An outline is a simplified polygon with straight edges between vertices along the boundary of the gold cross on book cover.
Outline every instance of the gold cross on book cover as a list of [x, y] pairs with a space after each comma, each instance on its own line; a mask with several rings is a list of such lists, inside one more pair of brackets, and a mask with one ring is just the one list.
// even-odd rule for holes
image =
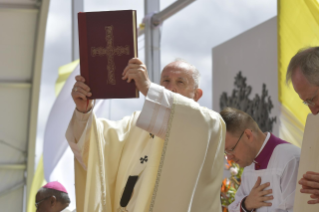
[[79, 38], [80, 50], [80, 66], [81, 74], [85, 79], [86, 84], [90, 87], [92, 94], [91, 99], [97, 99], [101, 98], [105, 99], [114, 98], [135, 98], [139, 97], [139, 93], [133, 81], [129, 83], [122, 79], [122, 73], [128, 62], [132, 58], [137, 56], [137, 39], [136, 16], [136, 10], [125, 10], [123, 11], [84, 12], [78, 13]]

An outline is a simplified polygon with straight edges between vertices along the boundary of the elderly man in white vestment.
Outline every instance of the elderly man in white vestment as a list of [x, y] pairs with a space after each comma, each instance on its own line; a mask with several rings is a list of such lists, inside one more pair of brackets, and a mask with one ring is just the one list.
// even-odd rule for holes
[[300, 148], [280, 139], [269, 132], [262, 132], [257, 123], [253, 120], [251, 116], [244, 112], [233, 108], [226, 108], [220, 113], [226, 124], [226, 130], [225, 153], [229, 159], [237, 163], [242, 167], [245, 167], [241, 179], [241, 184], [235, 196], [235, 200], [228, 208], [230, 212], [246, 212], [250, 211], [265, 212], [293, 212], [294, 200], [300, 156]]
[[[290, 62], [287, 70], [286, 79], [287, 83], [291, 81], [294, 89], [299, 96], [303, 103], [308, 106], [313, 115], [317, 115], [319, 111], [319, 53], [319, 46], [302, 49], [293, 57]], [[308, 201], [308, 204], [319, 204], [319, 173], [311, 171], [308, 171], [302, 175], [304, 176], [297, 182], [302, 186], [301, 193], [311, 194], [309, 198], [313, 199]]]
[[102, 119], [97, 119], [92, 111], [92, 103], [87, 101], [87, 97], [91, 96], [90, 89], [85, 83], [85, 79], [78, 75], [72, 93], [76, 108], [66, 134], [67, 140], [75, 155], [75, 167], [77, 211], [93, 212], [98, 211], [112, 212], [116, 211], [145, 212], [151, 211], [156, 212], [189, 212], [216, 212], [221, 211], [220, 194], [220, 189], [223, 173], [223, 164], [225, 132], [225, 125], [219, 114], [201, 106], [197, 102], [204, 92], [198, 87], [199, 79], [199, 74], [195, 67], [183, 61], [176, 61], [169, 64], [162, 70], [160, 86], [153, 83], [148, 79], [146, 66], [137, 58], [132, 58], [123, 72], [123, 80], [133, 81], [142, 94], [146, 97], [142, 111], [133, 113], [130, 117], [125, 117], [119, 121], [113, 121]]

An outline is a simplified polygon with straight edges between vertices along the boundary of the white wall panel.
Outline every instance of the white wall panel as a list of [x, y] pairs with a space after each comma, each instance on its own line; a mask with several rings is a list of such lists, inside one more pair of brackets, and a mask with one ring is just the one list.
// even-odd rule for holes
[[0, 77], [1, 81], [13, 80], [24, 81], [30, 81], [31, 79], [34, 53], [37, 18], [38, 12], [35, 10], [28, 10], [0, 9], [0, 24], [1, 28], [0, 39], [0, 56], [1, 60], [0, 65]]
[[[26, 156], [25, 151], [20, 151], [16, 149], [16, 146], [19, 146], [10, 141], [10, 139], [5, 139], [1, 138], [3, 137], [1, 134], [0, 139], [0, 140], [4, 141], [10, 144], [11, 146], [1, 143], [0, 144], [0, 157], [1, 165], [6, 164], [25, 164], [26, 162]], [[2, 170], [0, 167], [0, 171]], [[1, 176], [0, 174], [0, 178], [1, 180]], [[25, 143], [24, 146], [26, 146]], [[11, 147], [13, 146], [14, 148]]]
[[[23, 183], [24, 177], [24, 170], [10, 170], [0, 169], [0, 177], [1, 181], [0, 188], [0, 194], [5, 191], [16, 186], [16, 185], [21, 184], [22, 181]], [[1, 200], [1, 195], [0, 198]], [[2, 211], [1, 209], [0, 211]]]
[[262, 84], [265, 83], [268, 94], [271, 98], [274, 108], [271, 110], [270, 117], [276, 116], [277, 120], [273, 127], [273, 134], [278, 136], [279, 132], [279, 124], [280, 104], [278, 100], [278, 84], [277, 51], [277, 18], [275, 17], [253, 28], [218, 46], [213, 49], [213, 109], [216, 111], [220, 111], [220, 97], [223, 92], [227, 93], [228, 97], [231, 96], [234, 88], [235, 75], [241, 70], [243, 76], [247, 78], [246, 84], [252, 86], [252, 91], [248, 99], [253, 99], [256, 93], [261, 97], [262, 89]]
[[0, 200], [1, 212], [19, 212], [23, 211], [23, 188], [21, 188], [7, 194], [3, 196], [0, 196]]
[[[30, 99], [30, 92], [31, 88], [26, 87], [16, 87], [4, 86], [0, 84], [0, 97], [1, 101], [0, 108], [1, 113], [0, 114], [0, 131], [2, 136], [10, 140], [10, 144], [21, 149], [26, 149], [26, 142], [28, 138], [29, 111]], [[4, 145], [0, 143], [0, 149]]]

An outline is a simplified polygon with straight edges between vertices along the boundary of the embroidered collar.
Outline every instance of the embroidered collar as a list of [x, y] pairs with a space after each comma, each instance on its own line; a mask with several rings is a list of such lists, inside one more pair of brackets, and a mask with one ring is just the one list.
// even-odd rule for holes
[[265, 140], [263, 144], [254, 161], [255, 165], [255, 170], [257, 170], [266, 169], [268, 165], [270, 158], [276, 146], [280, 144], [289, 143], [279, 138], [268, 132]]

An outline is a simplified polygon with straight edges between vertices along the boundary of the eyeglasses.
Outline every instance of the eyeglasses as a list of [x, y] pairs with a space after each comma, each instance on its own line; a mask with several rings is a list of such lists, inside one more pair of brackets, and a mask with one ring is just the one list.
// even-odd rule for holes
[[243, 135], [245, 131], [245, 129], [241, 134], [238, 140], [235, 145], [232, 149], [226, 151], [225, 149], [224, 153], [227, 155], [231, 155], [232, 153], [235, 149], [240, 140]]
[[303, 103], [304, 104], [308, 106], [314, 106], [315, 104], [313, 101], [316, 96], [318, 92], [319, 88], [318, 88], [315, 93], [311, 99], [304, 100]]
[[53, 196], [49, 196], [35, 203], [35, 207], [38, 209], [39, 204], [49, 198]]

